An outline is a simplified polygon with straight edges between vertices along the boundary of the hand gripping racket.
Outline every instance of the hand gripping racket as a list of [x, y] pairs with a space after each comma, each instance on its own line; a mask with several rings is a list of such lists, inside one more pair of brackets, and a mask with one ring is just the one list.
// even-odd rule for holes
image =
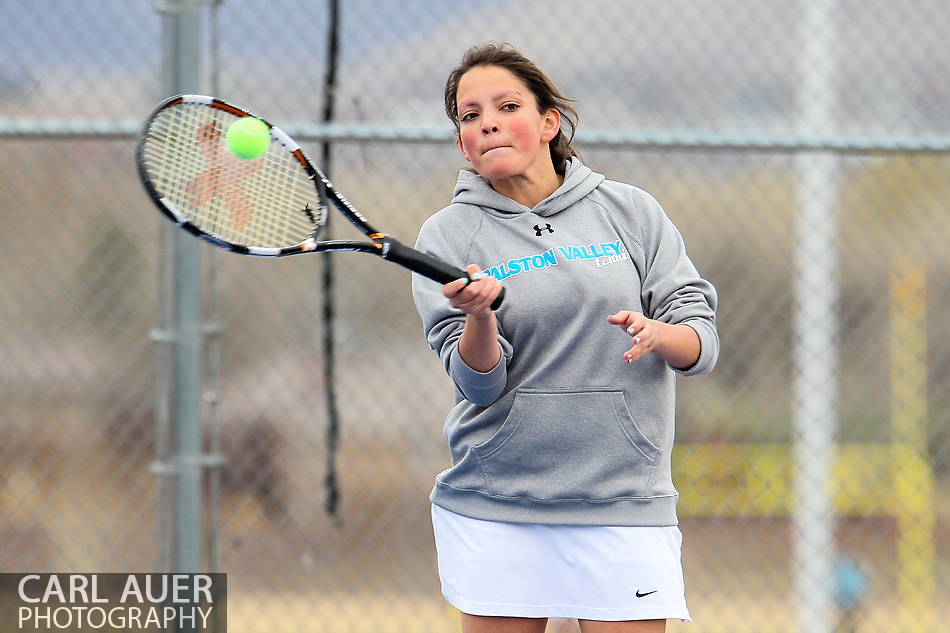
[[[147, 192], [164, 216], [186, 231], [215, 246], [239, 254], [261, 257], [280, 257], [309, 252], [348, 251], [372, 253], [443, 284], [469, 277], [467, 273], [434, 257], [407, 246], [374, 228], [357, 210], [338, 193], [323, 173], [309, 161], [297, 143], [279, 128], [266, 123], [272, 139], [262, 155], [252, 160], [239, 159], [226, 147], [224, 139], [227, 128], [238, 119], [255, 115], [214, 97], [180, 94], [161, 103], [145, 123], [136, 153], [138, 171]], [[372, 241], [363, 242], [342, 240], [320, 241], [316, 240], [327, 219], [328, 200]], [[504, 297], [504, 288], [491, 307], [497, 310]]]

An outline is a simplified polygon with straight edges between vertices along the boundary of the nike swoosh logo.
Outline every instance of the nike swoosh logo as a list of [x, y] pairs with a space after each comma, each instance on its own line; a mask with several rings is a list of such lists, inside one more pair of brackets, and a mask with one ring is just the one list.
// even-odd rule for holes
[[644, 597], [657, 593], [658, 590], [648, 591], [650, 592], [641, 593], [638, 589], [635, 594], [637, 598], [641, 598]]

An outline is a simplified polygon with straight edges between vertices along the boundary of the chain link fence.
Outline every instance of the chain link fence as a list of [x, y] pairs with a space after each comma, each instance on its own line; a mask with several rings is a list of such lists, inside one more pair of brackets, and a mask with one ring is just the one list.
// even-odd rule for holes
[[[950, 319], [950, 12], [946, 0], [780, 0], [552, 1], [341, 0], [334, 121], [352, 131], [328, 144], [334, 183], [359, 208], [410, 243], [424, 219], [447, 203], [461, 161], [442, 110], [442, 85], [466, 47], [490, 40], [511, 42], [545, 69], [580, 110], [579, 149], [595, 170], [654, 193], [683, 233], [694, 261], [719, 290], [722, 357], [712, 375], [680, 381], [675, 478], [679, 490], [687, 592], [694, 624], [670, 623], [669, 630], [749, 632], [939, 631], [950, 618]], [[132, 159], [136, 128], [162, 95], [163, 17], [175, 2], [100, 0], [0, 2], [0, 474], [0, 572], [167, 571], [173, 518], [167, 492], [167, 351], [160, 319], [170, 300], [164, 274], [167, 233], [139, 186]], [[201, 568], [229, 573], [231, 631], [410, 632], [458, 630], [458, 616], [440, 598], [427, 499], [435, 474], [449, 464], [440, 425], [452, 403], [452, 387], [423, 338], [405, 270], [365, 257], [334, 254], [332, 293], [323, 292], [324, 257], [252, 260], [202, 248], [205, 327], [202, 431], [207, 452]], [[326, 136], [306, 131], [322, 118], [330, 20], [329, 2], [230, 0], [201, 4], [201, 87], [301, 134], [310, 156], [321, 157]], [[325, 344], [330, 332], [338, 438], [329, 427]]]

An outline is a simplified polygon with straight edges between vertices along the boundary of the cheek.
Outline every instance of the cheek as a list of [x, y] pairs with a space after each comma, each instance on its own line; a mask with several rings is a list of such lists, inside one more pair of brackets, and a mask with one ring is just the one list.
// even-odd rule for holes
[[538, 145], [540, 140], [540, 134], [537, 128], [526, 121], [513, 121], [509, 127], [509, 131], [511, 138], [519, 148], [525, 149], [529, 149]]
[[467, 154], [470, 153], [475, 146], [475, 142], [478, 136], [477, 131], [466, 130], [464, 129], [459, 132], [459, 138], [462, 151]]

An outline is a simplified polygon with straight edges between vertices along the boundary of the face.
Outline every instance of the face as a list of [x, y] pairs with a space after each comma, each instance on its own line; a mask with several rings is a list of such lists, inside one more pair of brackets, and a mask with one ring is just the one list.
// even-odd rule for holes
[[517, 77], [506, 69], [496, 66], [474, 67], [463, 75], [458, 84], [457, 99], [459, 119], [459, 144], [463, 155], [472, 165], [476, 172], [493, 182], [531, 175], [541, 170], [553, 169], [548, 144], [558, 132], [561, 115], [554, 109], [540, 113], [533, 95]]

